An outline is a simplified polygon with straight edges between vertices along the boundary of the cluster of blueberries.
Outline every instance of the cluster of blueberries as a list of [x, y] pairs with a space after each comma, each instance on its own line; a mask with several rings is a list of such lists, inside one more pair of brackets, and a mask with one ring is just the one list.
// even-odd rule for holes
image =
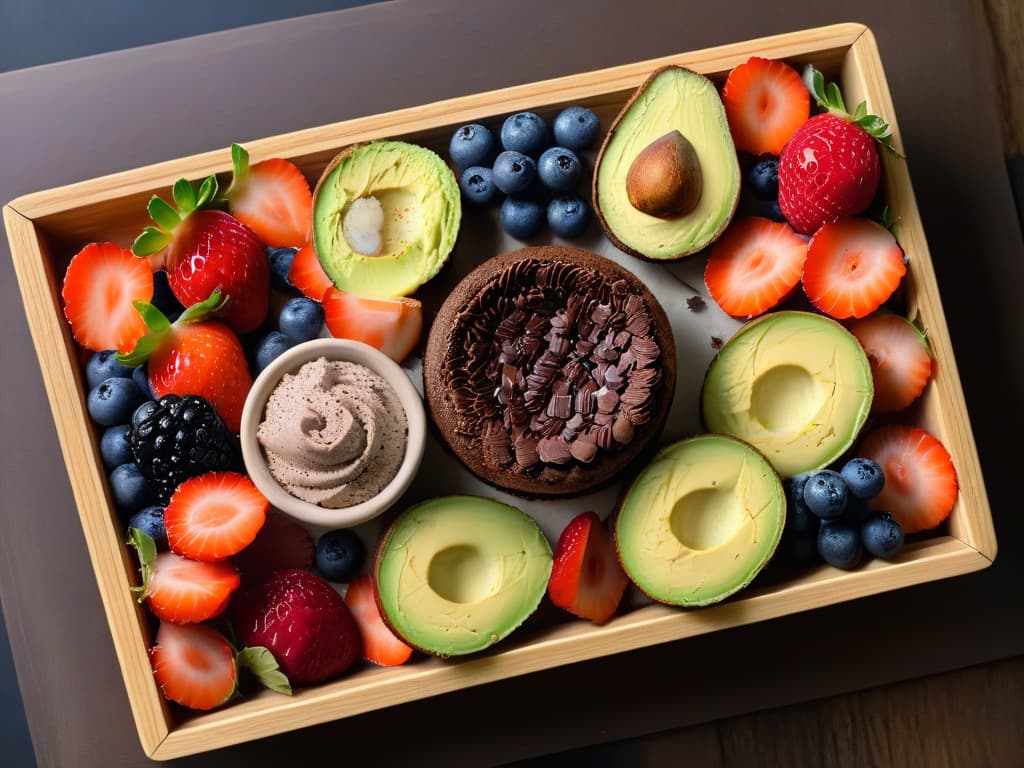
[[470, 124], [457, 128], [449, 144], [450, 160], [461, 170], [460, 187], [465, 199], [479, 206], [488, 206], [501, 200], [500, 218], [503, 229], [512, 237], [527, 239], [537, 234], [546, 222], [555, 235], [566, 238], [578, 237], [585, 231], [590, 219], [590, 206], [577, 192], [585, 170], [579, 153], [593, 145], [599, 133], [599, 120], [591, 110], [574, 105], [561, 111], [553, 121], [550, 130], [543, 118], [533, 112], [522, 112], [510, 115], [500, 129], [500, 147], [492, 132], [481, 124]]

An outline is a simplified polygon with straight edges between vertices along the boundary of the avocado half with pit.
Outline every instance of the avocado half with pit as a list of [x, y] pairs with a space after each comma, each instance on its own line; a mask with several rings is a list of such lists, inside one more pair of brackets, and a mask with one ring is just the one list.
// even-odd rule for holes
[[702, 435], [669, 445], [640, 473], [625, 496], [615, 521], [615, 538], [620, 560], [631, 580], [652, 599], [672, 605], [698, 607], [718, 602], [748, 585], [770, 559], [780, 539], [785, 520], [786, 498], [779, 477], [765, 458], [752, 447], [728, 436]]
[[436, 275], [445, 263], [455, 243], [461, 219], [460, 191], [453, 173], [441, 157], [429, 149], [401, 141], [383, 141], [349, 146], [338, 154], [323, 173], [314, 191], [312, 244], [318, 259], [337, 289], [363, 297], [388, 298], [408, 295]]
[[593, 183], [594, 206], [604, 231], [617, 247], [635, 256], [656, 261], [676, 260], [700, 251], [722, 234], [735, 212], [740, 190], [740, 168], [721, 98], [710, 79], [682, 67], [668, 66], [655, 71], [630, 99], [611, 126], [600, 151]]
[[873, 380], [867, 356], [855, 337], [840, 324], [826, 316], [800, 311], [783, 311], [765, 315], [744, 325], [720, 350], [706, 372], [702, 394], [703, 423], [709, 431], [730, 435], [747, 442], [763, 453], [783, 478], [826, 467], [850, 448], [868, 417], [873, 397]]
[[396, 634], [410, 646], [443, 657], [469, 654], [485, 649], [509, 635], [536, 610], [546, 592], [552, 565], [551, 546], [535, 522], [521, 511], [503, 503], [477, 496], [448, 496], [425, 501], [407, 510], [389, 527], [378, 549], [374, 570], [379, 604], [383, 618]]

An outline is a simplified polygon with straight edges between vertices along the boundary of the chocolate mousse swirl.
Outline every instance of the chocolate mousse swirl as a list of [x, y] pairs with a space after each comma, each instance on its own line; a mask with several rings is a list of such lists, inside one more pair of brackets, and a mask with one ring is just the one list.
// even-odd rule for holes
[[633, 442], [636, 432], [650, 421], [662, 372], [662, 357], [650, 310], [642, 296], [624, 279], [610, 280], [595, 269], [559, 260], [525, 259], [513, 263], [486, 283], [456, 316], [455, 328], [447, 343], [443, 369], [459, 435], [479, 438], [484, 464], [492, 470], [531, 472], [548, 465], [592, 464], [603, 452], [614, 453]]

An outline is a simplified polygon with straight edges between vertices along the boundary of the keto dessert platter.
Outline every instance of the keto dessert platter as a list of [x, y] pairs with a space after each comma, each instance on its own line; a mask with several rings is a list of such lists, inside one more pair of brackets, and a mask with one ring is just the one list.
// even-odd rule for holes
[[[544, 649], [571, 643], [573, 661], [606, 652], [587, 644], [610, 626], [624, 638], [619, 651], [788, 611], [771, 600], [797, 586], [814, 591], [806, 607], [829, 603], [828, 583], [848, 584], [847, 597], [922, 580], [936, 541], [945, 548], [985, 517], [962, 523], [961, 473], [978, 478], [973, 446], [950, 442], [938, 386], [959, 393], [939, 306], [928, 302], [930, 269], [913, 208], [892, 184], [907, 174], [892, 134], [887, 97], [846, 101], [833, 79], [839, 71], [860, 96], [865, 86], [825, 57], [829, 77], [805, 62], [813, 48], [769, 59], [752, 47], [720, 73], [672, 60], [630, 67], [636, 87], [613, 100], [559, 100], [530, 109], [343, 143], [325, 166], [231, 148], [231, 171], [179, 178], [143, 202], [150, 224], [77, 243], [60, 275], [60, 307], [82, 367], [80, 376], [117, 535], [134, 549], [137, 565], [114, 588], [137, 599], [151, 680], [178, 723], [202, 722], [187, 712], [229, 708], [261, 718], [269, 696], [345, 703], [336, 713], [365, 711], [356, 690], [364, 679], [390, 680], [403, 699], [460, 687], [444, 675], [457, 663], [479, 683], [513, 674], [500, 664], [507, 649], [538, 670], [556, 663]], [[746, 599], [752, 619], [713, 607]], [[333, 525], [331, 516], [365, 508], [372, 511]]]

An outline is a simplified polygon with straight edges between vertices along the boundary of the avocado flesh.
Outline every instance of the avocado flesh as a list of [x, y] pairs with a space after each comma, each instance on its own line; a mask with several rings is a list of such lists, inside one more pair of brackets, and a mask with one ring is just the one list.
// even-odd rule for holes
[[[720, 235], [732, 218], [740, 191], [740, 172], [736, 153], [721, 100], [712, 82], [705, 77], [679, 67], [668, 67], [655, 74], [625, 109], [613, 127], [601, 153], [595, 179], [595, 203], [608, 233], [630, 252], [654, 260], [676, 259], [699, 251]], [[627, 175], [635, 158], [654, 142], [674, 130], [678, 130], [695, 150], [701, 173], [702, 187], [696, 206], [683, 217], [664, 219], [641, 212], [630, 203], [626, 188]]]
[[[359, 146], [343, 152], [321, 180], [316, 191], [313, 209], [313, 246], [320, 262], [336, 287], [345, 292], [367, 297], [390, 298], [408, 295], [437, 274], [447, 259], [455, 243], [461, 219], [460, 193], [453, 173], [439, 156], [425, 148], [399, 141], [382, 141]], [[369, 256], [360, 253], [349, 244], [344, 233], [345, 215], [354, 201], [374, 196], [384, 208], [383, 246], [379, 255]]]
[[514, 507], [476, 496], [450, 496], [428, 500], [409, 509], [397, 520], [387, 534], [377, 559], [376, 574], [380, 606], [388, 624], [405, 642], [421, 650], [445, 657], [477, 652], [505, 638], [536, 610], [546, 591], [552, 565], [551, 547], [534, 521]]
[[771, 557], [779, 541], [785, 520], [786, 499], [780, 479], [765, 458], [749, 446], [721, 435], [703, 435], [673, 444], [662, 450], [640, 474], [628, 492], [616, 520], [616, 541], [621, 562], [632, 580], [649, 596], [665, 604], [697, 607], [717, 602], [748, 585]]
[[868, 417], [873, 395], [873, 382], [869, 362], [857, 339], [833, 319], [808, 312], [784, 311], [765, 315], [744, 325], [722, 348], [707, 370], [702, 395], [703, 420], [708, 430], [742, 439], [761, 451], [784, 478], [825, 467], [840, 457], [853, 443]]

